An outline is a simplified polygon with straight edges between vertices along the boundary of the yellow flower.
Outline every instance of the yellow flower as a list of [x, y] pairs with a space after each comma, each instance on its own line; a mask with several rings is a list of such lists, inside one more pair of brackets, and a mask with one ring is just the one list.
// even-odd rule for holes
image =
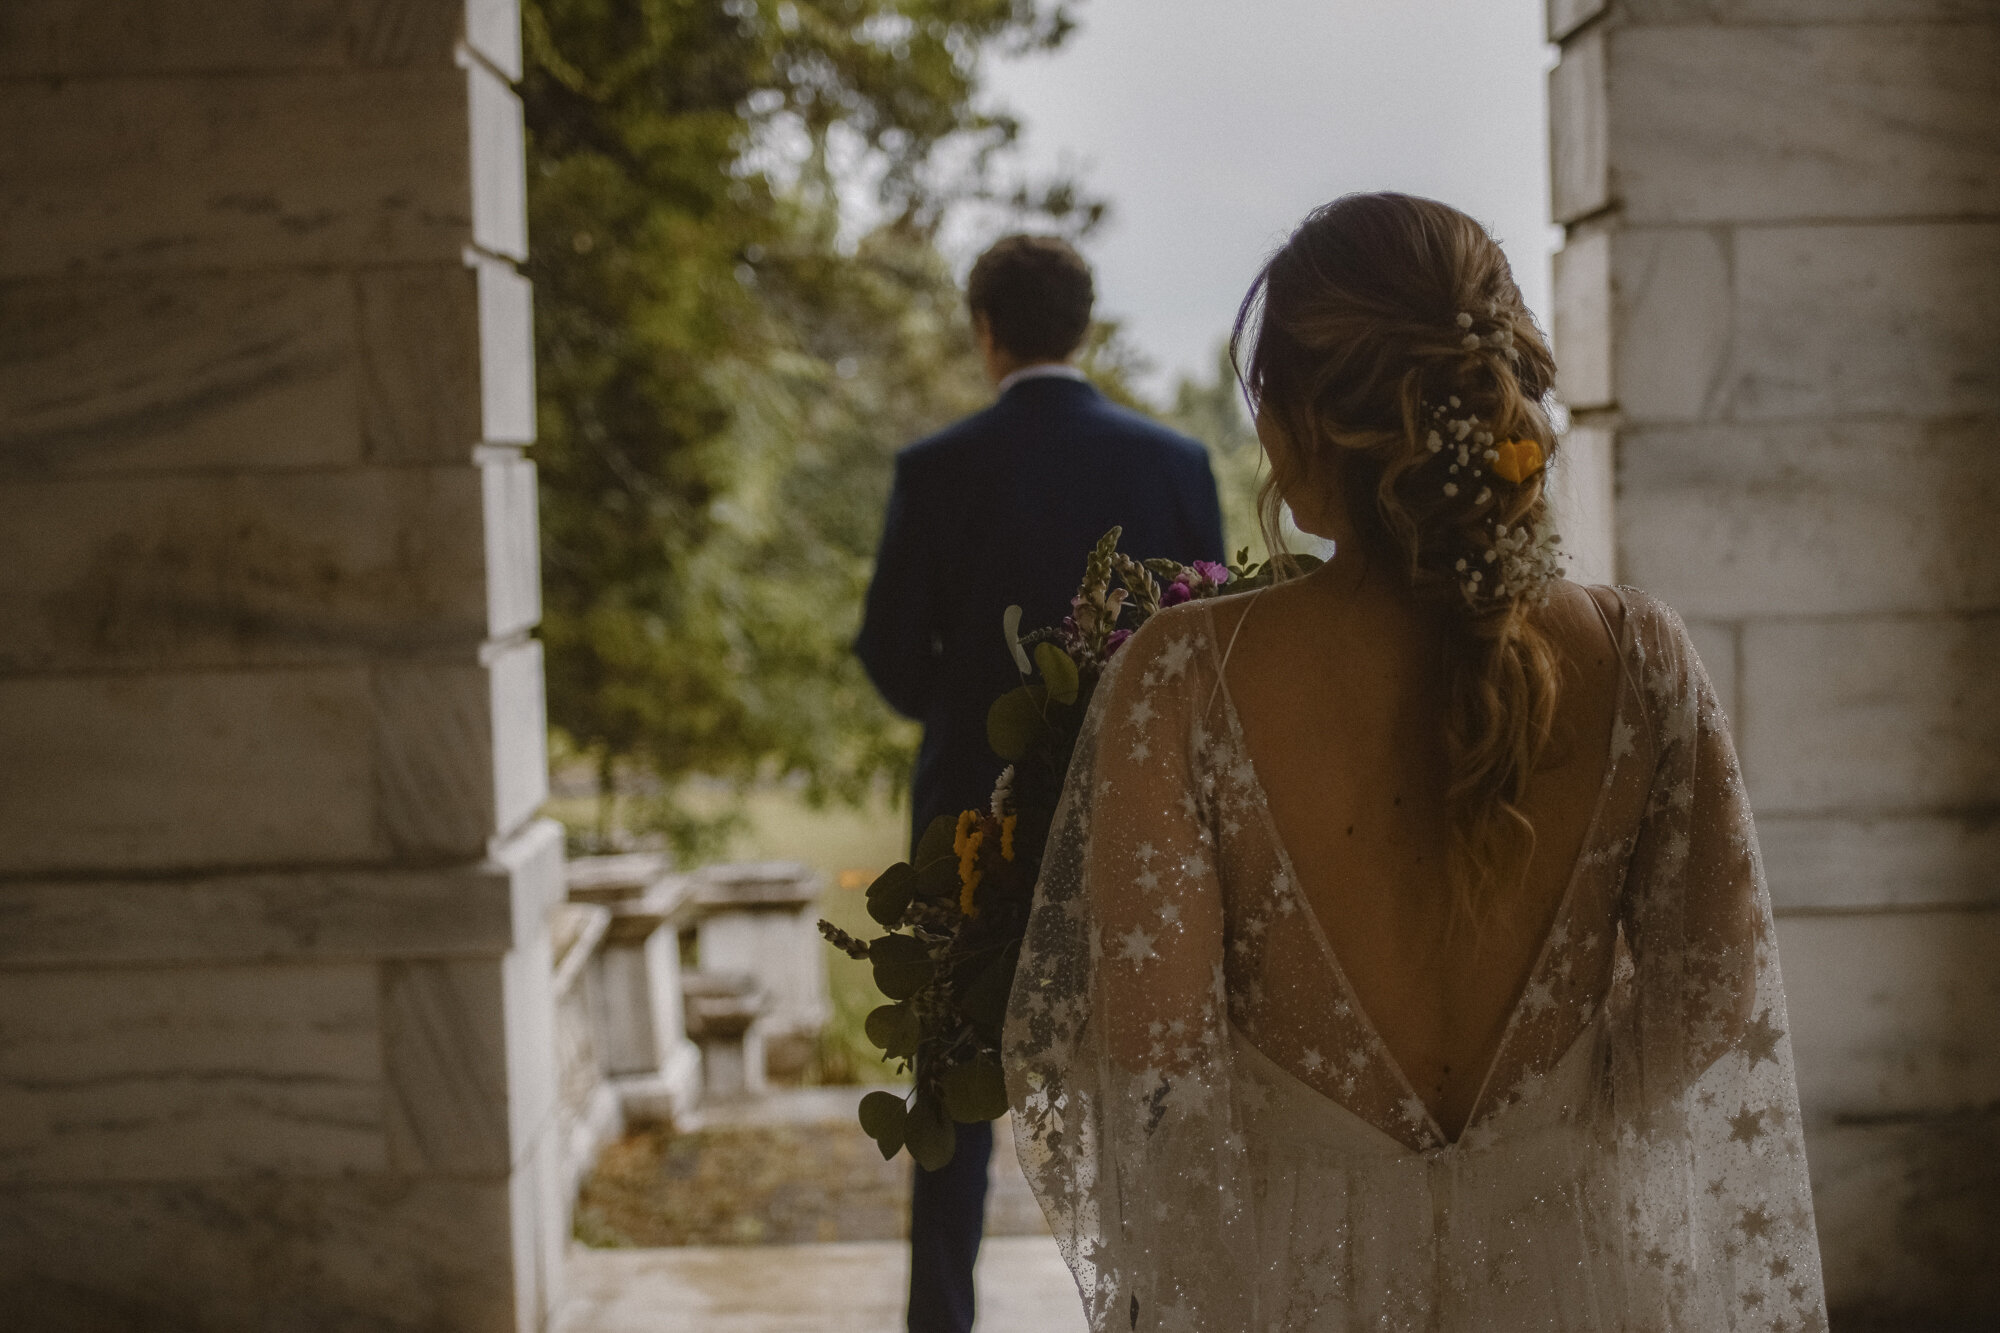
[[1003, 859], [1009, 862], [1014, 861], [1014, 835], [1018, 820], [1018, 815], [1008, 814], [1001, 821], [1001, 846]]
[[959, 905], [963, 915], [976, 916], [978, 912], [974, 896], [982, 875], [977, 865], [978, 855], [984, 839], [984, 829], [980, 825], [978, 811], [966, 810], [960, 815], [954, 837], [954, 848], [959, 860], [958, 871], [962, 886]]
[[1523, 483], [1542, 469], [1544, 461], [1543, 451], [1538, 441], [1532, 438], [1502, 441], [1495, 446], [1497, 457], [1492, 466], [1495, 474], [1514, 484]]

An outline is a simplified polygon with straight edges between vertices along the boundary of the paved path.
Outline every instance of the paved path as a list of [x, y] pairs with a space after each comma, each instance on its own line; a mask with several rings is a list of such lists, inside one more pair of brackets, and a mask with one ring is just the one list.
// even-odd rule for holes
[[[789, 1246], [717, 1246], [608, 1250], [572, 1247], [568, 1269], [569, 1299], [561, 1333], [894, 1333], [901, 1329], [908, 1249], [902, 1242], [882, 1241]], [[977, 1277], [980, 1310], [975, 1333], [1083, 1333], [1084, 1324], [1074, 1283], [1047, 1235], [991, 1238], [983, 1246]]]

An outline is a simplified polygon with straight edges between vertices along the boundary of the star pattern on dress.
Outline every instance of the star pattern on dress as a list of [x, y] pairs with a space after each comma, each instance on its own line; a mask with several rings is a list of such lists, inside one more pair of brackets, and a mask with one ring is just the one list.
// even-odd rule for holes
[[1776, 1052], [1778, 1042], [1786, 1034], [1770, 1022], [1770, 1011], [1766, 1009], [1759, 1012], [1751, 1024], [1745, 1028], [1739, 1043], [1753, 1070], [1759, 1062], [1768, 1060], [1775, 1065], [1779, 1063]]
[[1121, 959], [1133, 963], [1136, 968], [1143, 968], [1144, 962], [1158, 957], [1153, 947], [1156, 937], [1147, 933], [1142, 927], [1135, 926], [1119, 938]]
[[[1732, 770], [1700, 740], [1710, 698], [1695, 685], [1677, 624], [1634, 601], [1624, 651], [1641, 689], [1622, 692], [1611, 740], [1620, 758], [1643, 753], [1648, 774], [1614, 762], [1601, 790], [1632, 791], [1631, 814], [1579, 852], [1574, 893], [1516, 1001], [1511, 1035], [1489, 1074], [1493, 1096], [1453, 1145], [1444, 1140], [1420, 1094], [1398, 1077], [1337, 967], [1316, 943], [1314, 905], [1287, 875], [1230, 695], [1210, 693], [1220, 639], [1199, 605], [1168, 619], [1142, 695], [1138, 673], [1107, 672], [1037, 892], [1021, 972], [1059, 988], [1016, 996], [1003, 1042], [1030, 1183], [1093, 1269], [1109, 1320], [1154, 1328], [1180, 1314], [1213, 1323], [1204, 1267], [1223, 1263], [1233, 1229], [1262, 1224], [1267, 1200], [1256, 1162], [1284, 1135], [1302, 1090], [1237, 1062], [1245, 1040], [1395, 1141], [1389, 1155], [1441, 1167], [1458, 1151], [1507, 1174], [1514, 1146], [1545, 1130], [1602, 1134], [1606, 1166], [1564, 1176], [1558, 1197], [1523, 1195], [1480, 1265], [1439, 1272], [1423, 1289], [1398, 1290], [1379, 1267], [1360, 1273], [1346, 1241], [1308, 1226], [1273, 1253], [1271, 1323], [1291, 1327], [1299, 1312], [1340, 1308], [1365, 1281], [1396, 1326], [1424, 1327], [1438, 1293], [1505, 1311], [1533, 1288], [1514, 1243], [1533, 1244], [1539, 1211], [1579, 1203], [1619, 1219], [1606, 1261], [1624, 1265], [1660, 1303], [1617, 1313], [1635, 1329], [1701, 1326], [1704, 1312], [1730, 1312], [1739, 1328], [1824, 1333], [1796, 1111], [1789, 1110], [1783, 1003], [1761, 881], [1750, 911], [1717, 923], [1679, 914], [1690, 889], [1758, 876]], [[1623, 1105], [1571, 1096], [1585, 1067], [1614, 1086], [1650, 1062], [1687, 1095], [1628, 1119]], [[1620, 1172], [1622, 1162], [1684, 1150], [1696, 1200]], [[1139, 1021], [1141, 1078], [1116, 1063], [1114, 1004]], [[1636, 1006], [1645, 1023], [1668, 1022], [1688, 1040], [1651, 1047], [1625, 1023]], [[1719, 829], [1698, 823], [1719, 791], [1729, 807]], [[1139, 1178], [1144, 1188], [1118, 1203], [1105, 1183]], [[1720, 1048], [1742, 1056], [1685, 1070], [1687, 1053], [1709, 1061]], [[1397, 1242], [1421, 1247], [1427, 1210]], [[1180, 979], [1181, 964], [1207, 975], [1206, 991]], [[1015, 1080], [1015, 1072], [1045, 1074], [1046, 1088]], [[1591, 1066], [1607, 1042], [1619, 1060]], [[1707, 1227], [1685, 1226], [1693, 1202]]]
[[1761, 1123], [1764, 1111], [1750, 1108], [1746, 1104], [1737, 1115], [1727, 1118], [1731, 1128], [1730, 1141], [1751, 1144], [1762, 1134]]
[[1736, 1225], [1749, 1240], [1768, 1237], [1777, 1220], [1760, 1204], [1752, 1208], [1743, 1210]]

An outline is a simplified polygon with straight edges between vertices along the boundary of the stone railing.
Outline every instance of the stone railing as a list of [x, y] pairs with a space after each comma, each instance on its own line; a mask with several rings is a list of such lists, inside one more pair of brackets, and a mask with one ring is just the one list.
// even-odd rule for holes
[[824, 878], [797, 862], [728, 864], [675, 873], [662, 853], [574, 858], [567, 866], [568, 901], [557, 911], [554, 930], [554, 1000], [559, 1092], [558, 1118], [565, 1188], [572, 1194], [601, 1149], [631, 1124], [686, 1119], [698, 1104], [759, 1096], [771, 1078], [791, 1080], [805, 1071], [830, 1012], [824, 950], [813, 923]]

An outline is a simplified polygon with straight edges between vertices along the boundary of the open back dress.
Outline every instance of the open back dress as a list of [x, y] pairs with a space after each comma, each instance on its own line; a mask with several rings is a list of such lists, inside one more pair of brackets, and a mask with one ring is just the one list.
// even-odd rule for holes
[[1019, 1157], [1077, 1280], [1092, 1330], [1512, 1332], [1635, 1330], [1823, 1330], [1826, 1321], [1790, 1046], [1770, 912], [1748, 804], [1724, 718], [1683, 626], [1668, 608], [1631, 589], [1618, 592], [1621, 671], [1605, 773], [1589, 833], [1461, 1132], [1449, 1138], [1375, 1032], [1302, 889], [1274, 823], [1223, 674], [1232, 597], [1159, 613], [1114, 656], [1094, 698], [1052, 833], [1009, 1010], [1003, 1047]]

